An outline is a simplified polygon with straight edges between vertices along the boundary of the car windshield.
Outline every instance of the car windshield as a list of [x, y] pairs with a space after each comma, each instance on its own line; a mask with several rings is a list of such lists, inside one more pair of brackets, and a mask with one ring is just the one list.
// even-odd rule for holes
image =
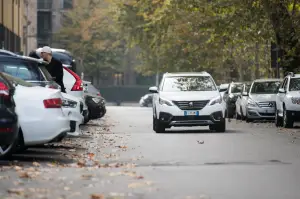
[[280, 81], [267, 81], [265, 82], [254, 82], [250, 92], [252, 94], [276, 94], [278, 91], [279, 87], [281, 83]]
[[217, 89], [214, 83], [211, 78], [212, 77], [206, 76], [179, 76], [173, 77], [175, 76], [171, 77], [166, 77], [163, 82], [162, 91], [168, 92], [187, 91], [213, 91], [217, 90]]
[[224, 92], [228, 90], [228, 88], [220, 88], [219, 90], [220, 92]]
[[64, 53], [58, 52], [54, 52], [52, 53], [54, 58], [62, 62], [62, 64], [70, 65], [72, 64], [72, 60], [71, 56], [68, 55]]
[[241, 93], [242, 92], [243, 84], [231, 84], [230, 89], [230, 93]]
[[289, 87], [289, 91], [300, 91], [300, 78], [291, 78]]
[[45, 81], [45, 79], [38, 67], [38, 65], [37, 63], [32, 61], [14, 60], [0, 60], [0, 72], [3, 72], [15, 77], [22, 79], [26, 81]]

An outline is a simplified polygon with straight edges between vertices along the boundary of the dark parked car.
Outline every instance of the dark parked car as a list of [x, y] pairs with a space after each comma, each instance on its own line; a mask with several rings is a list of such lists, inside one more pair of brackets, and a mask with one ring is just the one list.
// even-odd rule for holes
[[241, 92], [242, 91], [243, 83], [237, 82], [233, 82], [229, 84], [228, 89], [225, 93], [224, 92], [223, 98], [226, 103], [226, 109], [227, 117], [229, 118], [233, 118], [235, 114], [236, 106], [236, 101], [238, 97], [238, 96]]
[[101, 96], [100, 91], [94, 87], [91, 83], [91, 82], [84, 81], [85, 86], [86, 88], [85, 92], [85, 96], [87, 107], [88, 105], [90, 119], [97, 119], [103, 117], [106, 113], [105, 99], [102, 97]]
[[140, 100], [139, 103], [141, 107], [149, 107], [147, 106], [152, 105], [153, 95], [154, 94], [148, 94], [144, 95]]
[[9, 156], [15, 151], [18, 141], [18, 120], [17, 115], [15, 112], [15, 103], [13, 99], [14, 91], [14, 87], [5, 77], [1, 72], [0, 75], [0, 159], [3, 159]]

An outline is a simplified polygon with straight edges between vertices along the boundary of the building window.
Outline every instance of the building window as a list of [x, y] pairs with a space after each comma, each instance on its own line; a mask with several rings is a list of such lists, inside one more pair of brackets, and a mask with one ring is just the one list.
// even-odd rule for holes
[[73, 0], [62, 0], [62, 8], [65, 9], [72, 9], [73, 7]]
[[37, 34], [39, 38], [49, 38], [49, 37], [52, 33], [52, 17], [51, 12], [45, 12], [39, 11], [37, 15], [37, 32], [38, 30]]
[[40, 9], [48, 9], [46, 10], [52, 9], [52, 0], [38, 0], [38, 3], [37, 8]]

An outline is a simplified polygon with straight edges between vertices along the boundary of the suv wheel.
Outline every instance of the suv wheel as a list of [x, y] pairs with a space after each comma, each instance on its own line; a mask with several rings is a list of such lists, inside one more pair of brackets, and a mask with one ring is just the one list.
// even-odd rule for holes
[[157, 133], [164, 133], [165, 131], [165, 126], [157, 119], [153, 117], [153, 130]]
[[283, 121], [282, 123], [282, 118], [280, 118], [278, 114], [278, 110], [276, 108], [275, 119], [275, 123], [276, 127], [281, 127], [283, 124], [282, 125]]
[[283, 115], [283, 127], [286, 128], [292, 128], [294, 123], [294, 122], [291, 116], [287, 114], [287, 111], [284, 106]]
[[212, 130], [212, 129], [216, 131], [217, 132], [225, 132], [226, 130], [226, 121], [224, 117], [220, 123], [216, 124], [209, 128]]

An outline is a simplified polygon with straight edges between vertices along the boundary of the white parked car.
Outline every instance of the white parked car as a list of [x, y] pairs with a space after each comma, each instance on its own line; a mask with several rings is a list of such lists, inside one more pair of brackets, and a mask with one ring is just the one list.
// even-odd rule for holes
[[254, 81], [253, 82], [250, 88], [247, 102], [246, 111], [246, 121], [249, 122], [256, 120], [267, 119], [275, 119], [275, 118], [276, 97], [281, 81], [280, 79], [259, 79]]
[[292, 128], [294, 124], [294, 122], [299, 121], [300, 121], [300, 74], [296, 74], [290, 73], [284, 79], [279, 89], [278, 93], [276, 97], [276, 112], [275, 123], [277, 127], [282, 126], [286, 128]]
[[[16, 112], [18, 116], [20, 131], [20, 136], [19, 134], [21, 148], [31, 146], [53, 142], [60, 141], [66, 136], [68, 132], [72, 133], [77, 131], [77, 121], [82, 122], [83, 117], [78, 117], [78, 108], [71, 108], [75, 106], [71, 104], [74, 99], [64, 99], [61, 92], [59, 90], [36, 86], [32, 84], [4, 73], [3, 74], [8, 80], [12, 82], [15, 88], [14, 100], [16, 104]], [[69, 98], [70, 96], [66, 94], [65, 96]]]
[[252, 83], [244, 83], [242, 87], [242, 91], [238, 96], [237, 100], [236, 101], [236, 119], [245, 119], [246, 115], [246, 109], [248, 98], [248, 94], [251, 84]]
[[220, 92], [222, 97], [223, 97], [225, 92], [228, 90], [229, 84], [221, 84], [219, 87], [219, 92]]
[[209, 126], [210, 130], [215, 130], [219, 132], [225, 132], [226, 127], [225, 114], [225, 109], [222, 103], [222, 98], [211, 75], [206, 72], [201, 72], [197, 73], [168, 73], [164, 74], [161, 82], [159, 88], [155, 87], [150, 87], [149, 92], [156, 93], [153, 97], [153, 129], [156, 133], [160, 133], [164, 132], [166, 128], [181, 126]]

